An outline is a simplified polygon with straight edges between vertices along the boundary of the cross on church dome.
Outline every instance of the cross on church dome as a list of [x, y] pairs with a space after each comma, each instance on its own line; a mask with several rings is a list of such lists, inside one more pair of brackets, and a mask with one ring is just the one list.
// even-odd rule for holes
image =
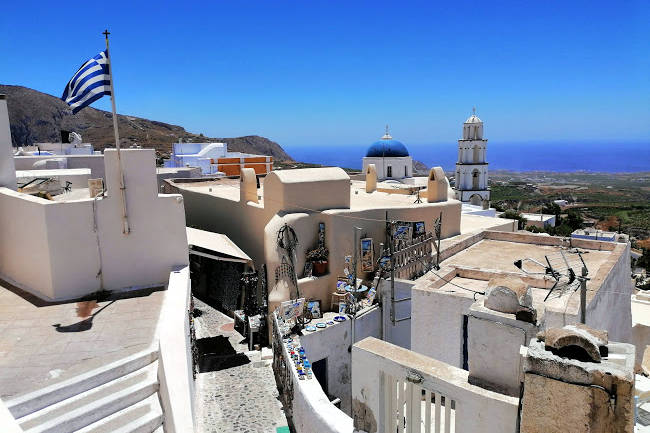
[[389, 132], [389, 126], [386, 125], [385, 133], [380, 140], [372, 144], [366, 153], [366, 157], [408, 157], [409, 153], [405, 145], [399, 141], [393, 139]]
[[387, 123], [385, 130], [385, 135], [381, 137], [381, 139], [386, 140], [391, 140], [393, 137], [390, 135], [389, 130], [389, 126]]
[[475, 105], [472, 109], [472, 115], [463, 123], [483, 123], [480, 118], [476, 115], [476, 109]]

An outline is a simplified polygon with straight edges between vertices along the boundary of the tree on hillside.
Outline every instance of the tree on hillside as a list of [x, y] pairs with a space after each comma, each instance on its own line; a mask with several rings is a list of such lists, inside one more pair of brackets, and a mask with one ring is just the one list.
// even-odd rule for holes
[[550, 203], [545, 203], [540, 211], [544, 214], [554, 215], [556, 218], [556, 225], [561, 223], [560, 222], [560, 215], [562, 212], [561, 207], [557, 204], [552, 202]]
[[638, 260], [637, 258], [636, 266], [641, 267], [646, 269], [646, 271], [650, 271], [650, 250], [643, 247], [642, 251], [642, 255]]
[[584, 221], [581, 215], [578, 211], [570, 210], [567, 215], [566, 222], [566, 223], [572, 230], [573, 231], [577, 229], [582, 228], [582, 225]]
[[525, 228], [527, 220], [517, 211], [512, 209], [509, 209], [499, 216], [502, 218], [512, 219], [518, 221], [518, 229], [521, 230]]

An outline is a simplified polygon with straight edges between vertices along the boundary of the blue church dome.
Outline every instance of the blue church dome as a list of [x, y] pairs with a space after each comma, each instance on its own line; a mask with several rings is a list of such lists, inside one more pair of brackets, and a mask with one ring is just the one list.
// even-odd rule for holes
[[395, 140], [391, 138], [382, 138], [382, 139], [372, 144], [369, 148], [367, 152], [366, 157], [408, 157], [409, 153], [407, 149], [404, 144], [399, 141]]

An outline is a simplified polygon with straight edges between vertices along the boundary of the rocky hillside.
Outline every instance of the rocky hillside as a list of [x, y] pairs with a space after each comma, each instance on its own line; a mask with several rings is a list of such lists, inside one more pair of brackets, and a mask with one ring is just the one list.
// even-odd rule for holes
[[[60, 142], [60, 129], [79, 132], [82, 136], [84, 142], [92, 143], [97, 151], [114, 145], [114, 139], [112, 121], [112, 113], [87, 107], [74, 116], [66, 104], [57, 97], [20, 86], [0, 85], [0, 94], [6, 94], [7, 98], [13, 146], [29, 145], [39, 142]], [[127, 147], [136, 142], [144, 147], [154, 148], [160, 153], [165, 154], [170, 152], [172, 143], [181, 139], [185, 141], [218, 141], [228, 143], [228, 150], [259, 154], [272, 155], [277, 161], [292, 160], [280, 145], [266, 138], [258, 136], [248, 136], [232, 138], [215, 138], [187, 132], [183, 127], [136, 117], [118, 114], [118, 124], [121, 145]]]
[[426, 164], [416, 160], [413, 160], [413, 171], [414, 175], [418, 175], [422, 176], [424, 175], [428, 175], [429, 169]]

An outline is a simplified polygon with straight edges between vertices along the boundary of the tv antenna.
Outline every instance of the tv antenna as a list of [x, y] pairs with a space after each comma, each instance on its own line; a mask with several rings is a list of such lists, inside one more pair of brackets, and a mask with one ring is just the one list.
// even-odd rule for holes
[[[524, 273], [530, 275], [547, 275], [555, 280], [553, 285], [545, 297], [544, 302], [548, 301], [547, 300], [554, 291], [560, 290], [564, 293], [571, 290], [576, 290], [579, 286], [581, 290], [580, 304], [581, 306], [581, 323], [585, 323], [586, 303], [586, 282], [589, 280], [588, 275], [588, 269], [581, 252], [577, 250], [566, 252], [562, 250], [545, 256], [546, 265], [532, 258], [526, 258], [515, 261], [514, 265]], [[537, 269], [526, 268], [526, 263], [532, 263]]]
[[418, 188], [417, 193], [417, 197], [414, 203], [415, 204], [421, 204], [422, 202], [420, 195], [420, 191]]

